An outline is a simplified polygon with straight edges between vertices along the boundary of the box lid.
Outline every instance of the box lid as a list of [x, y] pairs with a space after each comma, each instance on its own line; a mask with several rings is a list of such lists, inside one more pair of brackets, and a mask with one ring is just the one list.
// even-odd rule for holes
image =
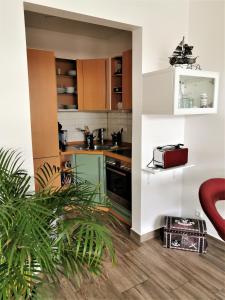
[[168, 232], [172, 232], [183, 233], [201, 235], [205, 235], [207, 232], [206, 224], [204, 220], [200, 219], [186, 218], [177, 217], [167, 216], [166, 215], [165, 220], [164, 230]]

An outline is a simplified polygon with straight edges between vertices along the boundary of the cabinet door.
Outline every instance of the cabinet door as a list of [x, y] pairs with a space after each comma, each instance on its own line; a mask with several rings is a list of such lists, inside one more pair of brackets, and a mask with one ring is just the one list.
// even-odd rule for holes
[[101, 155], [78, 154], [74, 156], [74, 162], [76, 169], [76, 175], [81, 178], [91, 183], [97, 187], [98, 188], [97, 192], [101, 195], [97, 195], [95, 200], [100, 201], [102, 197], [106, 190], [105, 171], [104, 156], [102, 155]]
[[[54, 166], [60, 167], [60, 161], [59, 156], [55, 156], [57, 157], [52, 157], [36, 159], [33, 160], [34, 164], [34, 174], [36, 175], [38, 168], [42, 167], [45, 164], [43, 163], [48, 163], [49, 165]], [[57, 187], [59, 187], [61, 184], [61, 180], [60, 176], [57, 176], [53, 182], [53, 185]], [[39, 188], [38, 182], [36, 180], [35, 182], [35, 190], [37, 191]]]
[[37, 158], [57, 156], [59, 152], [58, 139], [57, 114], [57, 102], [56, 85], [55, 62], [54, 52], [32, 49], [28, 49], [27, 53], [28, 59], [29, 88], [30, 96], [31, 125], [32, 133], [33, 158]]
[[79, 110], [105, 110], [107, 107], [107, 59], [89, 59], [87, 60], [78, 60], [77, 63], [78, 88], [78, 106]]
[[122, 81], [122, 88], [123, 92], [122, 97], [123, 109], [132, 109], [132, 50], [128, 50], [124, 52], [123, 51], [122, 60], [122, 68], [123, 72]]

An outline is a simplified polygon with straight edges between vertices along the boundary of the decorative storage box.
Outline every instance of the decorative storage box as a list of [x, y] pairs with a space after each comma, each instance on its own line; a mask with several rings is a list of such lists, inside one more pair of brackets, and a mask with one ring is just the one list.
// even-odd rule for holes
[[163, 247], [183, 250], [196, 252], [201, 253], [206, 253], [207, 246], [207, 242], [206, 237], [207, 233], [206, 224], [204, 220], [188, 218], [184, 218], [167, 216], [165, 218], [165, 224], [163, 230]]

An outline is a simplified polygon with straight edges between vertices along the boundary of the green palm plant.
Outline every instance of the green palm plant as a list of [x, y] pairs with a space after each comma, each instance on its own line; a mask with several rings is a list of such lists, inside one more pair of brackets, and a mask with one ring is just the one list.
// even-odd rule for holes
[[22, 167], [21, 155], [12, 150], [0, 149], [0, 300], [31, 299], [36, 293], [36, 288], [45, 282], [58, 283], [61, 274], [74, 279], [77, 284], [86, 276], [90, 274], [100, 274], [102, 270], [102, 263], [105, 253], [109, 255], [113, 263], [115, 255], [110, 232], [106, 224], [110, 218], [108, 214], [99, 209], [99, 205], [105, 207], [109, 206], [108, 200], [103, 198], [100, 204], [95, 202], [96, 188], [76, 177], [75, 183], [64, 187], [54, 187], [53, 182], [55, 177], [60, 175], [59, 169], [45, 164], [40, 170], [37, 179], [41, 188], [38, 192], [31, 192], [31, 183], [32, 179]]

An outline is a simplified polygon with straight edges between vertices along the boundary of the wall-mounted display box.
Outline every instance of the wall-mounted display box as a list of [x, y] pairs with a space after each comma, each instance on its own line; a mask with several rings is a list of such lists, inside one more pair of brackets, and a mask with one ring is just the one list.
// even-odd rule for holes
[[172, 68], [147, 73], [143, 75], [143, 114], [169, 114], [178, 115], [201, 114], [217, 113], [218, 92], [219, 78], [219, 73], [200, 70], [185, 69], [180, 67]]

